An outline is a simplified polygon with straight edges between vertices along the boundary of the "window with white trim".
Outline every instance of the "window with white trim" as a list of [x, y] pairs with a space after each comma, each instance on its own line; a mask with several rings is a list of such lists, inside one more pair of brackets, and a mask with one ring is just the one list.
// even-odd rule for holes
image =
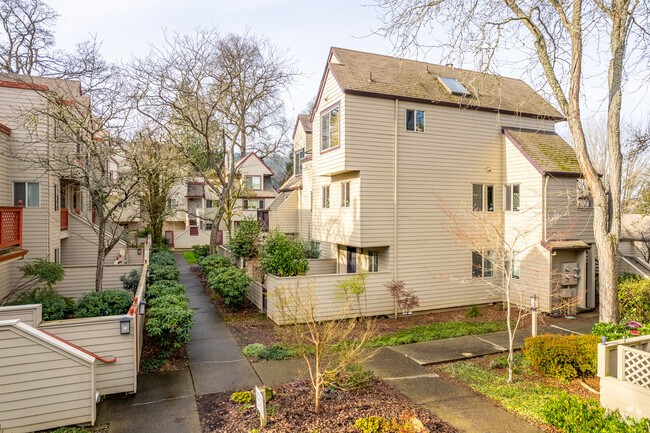
[[494, 267], [495, 251], [490, 250], [483, 253], [476, 251], [472, 251], [472, 278], [490, 278], [494, 277]]
[[406, 131], [425, 132], [425, 115], [424, 111], [416, 110], [406, 109]]
[[321, 150], [325, 150], [339, 146], [340, 136], [339, 138], [340, 122], [340, 108], [338, 105], [321, 114]]
[[245, 186], [247, 189], [260, 190], [261, 190], [261, 177], [259, 176], [246, 176], [245, 179]]
[[369, 268], [369, 272], [378, 272], [379, 257], [379, 253], [375, 251], [369, 251], [368, 254]]
[[330, 185], [327, 185], [322, 187], [322, 207], [325, 208], [329, 208], [330, 206]]
[[520, 184], [509, 184], [505, 186], [504, 192], [505, 204], [505, 211], [520, 211]]
[[481, 211], [494, 212], [495, 194], [495, 190], [493, 185], [473, 184], [472, 187], [472, 205], [474, 211]]
[[36, 182], [14, 182], [14, 206], [36, 207], [40, 206], [40, 184]]
[[214, 206], [214, 201], [210, 199], [206, 199], [206, 208], [213, 208]]
[[171, 210], [175, 210], [177, 205], [176, 199], [171, 198], [167, 200], [167, 208]]
[[301, 175], [302, 173], [302, 160], [304, 157], [304, 149], [302, 149], [294, 153], [294, 174], [297, 175]]
[[349, 182], [342, 182], [341, 185], [341, 207], [350, 207], [351, 201], [351, 182], [347, 181]]

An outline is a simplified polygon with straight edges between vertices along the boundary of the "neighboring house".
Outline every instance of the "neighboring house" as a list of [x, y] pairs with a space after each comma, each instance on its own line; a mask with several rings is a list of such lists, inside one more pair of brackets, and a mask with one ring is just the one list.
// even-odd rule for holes
[[[450, 231], [452, 221], [443, 212], [441, 204], [471, 218], [473, 212], [492, 218], [508, 237], [523, 233], [516, 246], [514, 286], [518, 289], [517, 302], [529, 305], [531, 295], [538, 295], [541, 311], [553, 311], [563, 299], [583, 307], [595, 307], [596, 252], [592, 230], [592, 211], [589, 200], [578, 193], [580, 172], [574, 151], [555, 131], [555, 124], [565, 120], [562, 115], [523, 81], [421, 62], [332, 47], [311, 116], [299, 115], [294, 133], [294, 175], [279, 189], [280, 195], [271, 206], [270, 226], [321, 244], [321, 258], [335, 258], [337, 274], [355, 273], [362, 269], [372, 272], [390, 272], [390, 279], [403, 280], [420, 298], [420, 311], [500, 301], [503, 295], [489, 292], [485, 279], [501, 278], [487, 259], [461, 244]], [[367, 300], [373, 314], [392, 313], [392, 302]]]
[[622, 231], [619, 246], [619, 259], [618, 263], [620, 272], [625, 272], [634, 273], [650, 279], [650, 216], [638, 214], [626, 214], [622, 216]]
[[[172, 216], [168, 217], [163, 227], [163, 235], [170, 240], [170, 246], [177, 248], [190, 248], [195, 245], [208, 244], [212, 227], [212, 220], [216, 214], [218, 197], [205, 183], [203, 179], [193, 178], [179, 184], [168, 201], [168, 208], [178, 210]], [[218, 244], [228, 243], [230, 233], [234, 232], [243, 218], [250, 217], [258, 219], [263, 230], [268, 231], [268, 207], [279, 194], [270, 181], [274, 173], [255, 153], [250, 153], [236, 164], [236, 169], [240, 175], [240, 179], [233, 187], [235, 200], [231, 204], [231, 216], [230, 221], [222, 220], [218, 233]]]
[[[59, 151], [61, 143], [67, 146], [66, 142], [52, 122], [42, 116], [35, 125], [28, 117], [35, 106], [46, 103], [40, 92], [54, 92], [60, 95], [64, 102], [84, 100], [79, 81], [72, 81], [14, 75], [1, 75], [0, 83], [0, 205], [5, 206], [1, 209], [0, 246], [0, 299], [9, 292], [22, 274], [17, 268], [31, 259], [39, 258], [68, 265], [92, 265], [96, 263], [97, 245], [97, 236], [92, 226], [92, 212], [88, 193], [75, 180], [59, 177], [40, 166], [35, 160], [52, 151], [56, 143]], [[107, 264], [111, 264], [126, 247], [126, 243], [120, 242], [107, 258]], [[75, 145], [70, 141], [69, 146], [71, 152], [76, 152]]]

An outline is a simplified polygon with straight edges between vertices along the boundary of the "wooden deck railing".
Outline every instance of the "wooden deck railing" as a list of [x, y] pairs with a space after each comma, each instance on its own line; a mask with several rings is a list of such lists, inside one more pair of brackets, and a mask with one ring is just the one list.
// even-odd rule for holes
[[66, 208], [61, 208], [61, 216], [60, 221], [61, 219], [60, 228], [61, 230], [65, 230], [68, 229], [69, 219], [69, 210]]
[[0, 207], [0, 249], [12, 247], [22, 247], [22, 225], [23, 207]]
[[617, 346], [617, 358], [618, 378], [636, 385], [650, 389], [650, 353], [645, 351], [623, 345]]

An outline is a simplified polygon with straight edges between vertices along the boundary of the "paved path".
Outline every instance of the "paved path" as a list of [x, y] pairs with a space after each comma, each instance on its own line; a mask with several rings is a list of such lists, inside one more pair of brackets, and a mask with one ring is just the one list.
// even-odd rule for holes
[[201, 395], [246, 388], [250, 389], [262, 383], [257, 374], [243, 354], [223, 321], [219, 316], [197, 277], [191, 270], [181, 253], [174, 253], [177, 264], [181, 272], [180, 282], [185, 285], [190, 308], [196, 311], [195, 318], [195, 326], [191, 332], [191, 340], [186, 346], [190, 367], [175, 371], [138, 375], [138, 390], [136, 395], [122, 398], [109, 398], [101, 403], [98, 413], [97, 426], [109, 425], [109, 433], [130, 433], [134, 432], [161, 433], [202, 433], [195, 398]]

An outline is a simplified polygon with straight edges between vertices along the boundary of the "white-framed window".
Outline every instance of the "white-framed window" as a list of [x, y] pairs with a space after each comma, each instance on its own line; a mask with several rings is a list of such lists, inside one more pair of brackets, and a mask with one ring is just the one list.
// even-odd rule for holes
[[40, 206], [40, 184], [37, 182], [14, 182], [14, 206], [36, 207]]
[[304, 149], [295, 152], [294, 157], [294, 174], [297, 175], [301, 175], [302, 173], [302, 160], [304, 157]]
[[54, 263], [60, 263], [60, 252], [59, 248], [55, 248], [54, 251]]
[[335, 105], [334, 107], [330, 108], [326, 111], [321, 113], [321, 150], [326, 150], [338, 147], [340, 143], [340, 109], [339, 105]]
[[425, 132], [425, 112], [420, 110], [416, 110], [406, 109], [406, 131]]
[[177, 206], [177, 204], [176, 199], [172, 198], [171, 198], [167, 200], [167, 208], [171, 210], [175, 210]]
[[349, 181], [347, 182], [342, 182], [341, 185], [341, 207], [350, 207], [351, 203], [351, 182]]
[[246, 210], [251, 210], [264, 209], [264, 199], [244, 199], [243, 202], [243, 209]]
[[378, 267], [379, 263], [379, 253], [375, 251], [369, 251], [368, 254], [369, 268], [369, 272], [377, 272], [379, 271]]
[[494, 264], [495, 252], [491, 250], [484, 253], [476, 251], [472, 251], [472, 278], [490, 278], [494, 277]]
[[509, 255], [507, 252], [505, 266], [506, 264], [506, 271], [511, 273], [510, 274], [513, 279], [520, 279], [520, 269], [521, 265], [520, 263], [519, 252], [513, 251], [512, 254], [513, 259], [511, 260]]
[[257, 176], [251, 175], [245, 177], [245, 186], [247, 189], [260, 190], [261, 190], [261, 176]]
[[58, 184], [57, 186], [55, 183], [54, 188], [54, 211], [60, 211], [60, 197]]
[[327, 185], [322, 187], [322, 207], [325, 208], [329, 208], [330, 206], [330, 185]]
[[211, 232], [213, 225], [213, 223], [205, 223], [205, 230], [210, 230]]
[[505, 207], [505, 211], [520, 211], [520, 184], [507, 184], [504, 189]]
[[495, 190], [493, 185], [473, 184], [472, 187], [472, 205], [474, 211], [481, 211], [494, 212], [495, 194]]

